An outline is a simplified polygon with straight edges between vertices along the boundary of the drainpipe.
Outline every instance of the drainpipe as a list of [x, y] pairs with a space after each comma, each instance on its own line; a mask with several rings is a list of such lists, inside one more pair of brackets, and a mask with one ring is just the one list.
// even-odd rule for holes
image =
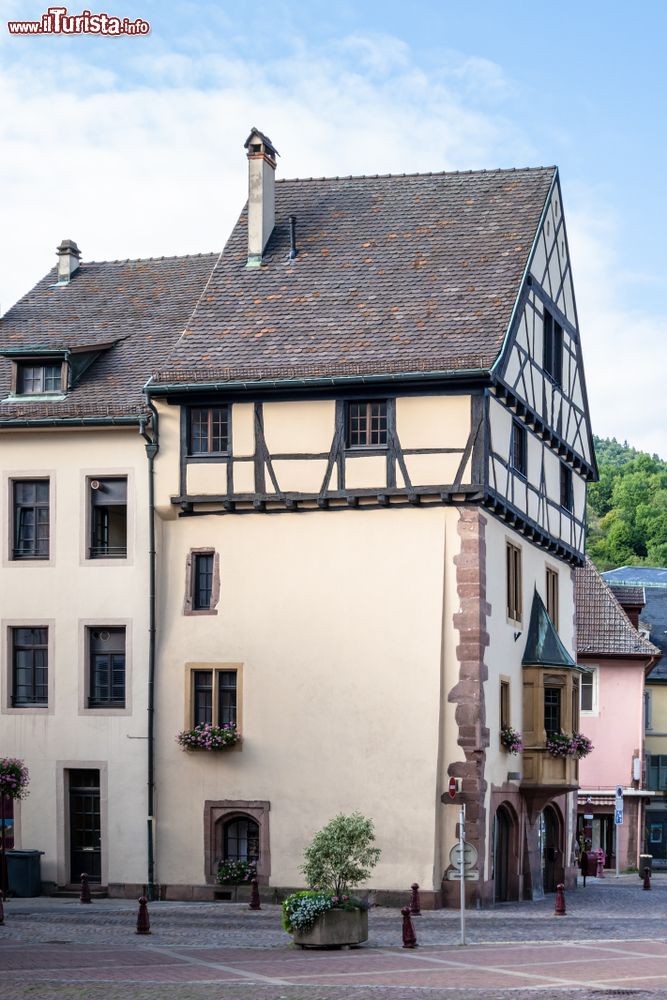
[[[151, 401], [147, 398], [147, 405], [151, 412], [151, 418], [141, 418], [139, 430], [146, 443], [146, 452], [148, 461], [149, 571], [149, 638], [147, 720], [147, 896], [150, 901], [155, 898], [155, 858], [154, 854], [155, 832], [155, 677], [156, 655], [156, 564], [154, 466], [154, 461], [159, 449], [158, 438], [158, 414]], [[150, 421], [151, 431], [146, 429]]]

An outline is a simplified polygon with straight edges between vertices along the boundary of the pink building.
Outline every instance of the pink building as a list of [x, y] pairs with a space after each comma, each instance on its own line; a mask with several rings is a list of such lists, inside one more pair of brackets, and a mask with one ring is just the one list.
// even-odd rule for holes
[[579, 765], [578, 834], [592, 841], [592, 849], [603, 848], [607, 867], [616, 867], [615, 795], [617, 787], [623, 787], [623, 823], [618, 828], [620, 869], [638, 866], [643, 841], [644, 809], [655, 793], [644, 788], [642, 769], [644, 734], [644, 678], [660, 655], [655, 646], [639, 634], [607, 584], [588, 558], [584, 566], [575, 570], [575, 610], [578, 663], [589, 670], [581, 677], [580, 730], [593, 741], [594, 749]]

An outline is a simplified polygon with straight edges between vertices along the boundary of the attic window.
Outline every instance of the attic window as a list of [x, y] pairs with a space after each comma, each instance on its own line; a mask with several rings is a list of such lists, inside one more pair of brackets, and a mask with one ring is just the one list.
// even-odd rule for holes
[[62, 391], [62, 366], [60, 362], [39, 364], [35, 362], [16, 363], [16, 393], [22, 395], [33, 395], [58, 392]]

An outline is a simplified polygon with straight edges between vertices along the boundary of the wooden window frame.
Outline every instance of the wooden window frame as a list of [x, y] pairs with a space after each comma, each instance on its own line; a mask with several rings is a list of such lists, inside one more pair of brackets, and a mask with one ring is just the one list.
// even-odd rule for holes
[[[65, 390], [66, 362], [58, 359], [54, 361], [42, 359], [25, 359], [20, 361], [15, 361], [12, 372], [11, 387], [11, 394], [17, 396], [55, 396], [63, 394]], [[40, 373], [40, 386], [36, 389], [28, 390], [24, 389], [24, 378], [27, 369], [34, 369]], [[58, 377], [59, 383], [56, 388], [44, 388], [47, 378], [47, 369], [58, 369]], [[53, 380], [53, 374], [49, 376]]]
[[499, 699], [499, 721], [501, 730], [511, 726], [511, 694], [510, 679], [504, 676], [500, 678]]
[[563, 327], [549, 310], [545, 306], [543, 322], [543, 370], [548, 379], [555, 385], [562, 389], [563, 357], [564, 350], [563, 341]]
[[523, 478], [527, 478], [527, 431], [524, 425], [514, 418], [512, 424], [510, 452], [510, 464], [514, 472]]
[[[23, 624], [13, 626], [9, 628], [11, 667], [11, 696], [10, 703], [11, 707], [17, 709], [48, 708], [49, 698], [49, 626], [41, 625]], [[31, 668], [33, 693], [37, 687], [35, 676], [37, 669], [45, 669], [45, 682], [42, 686], [46, 688], [46, 698], [33, 697], [26, 700], [18, 700], [16, 692], [17, 692], [18, 653], [23, 650], [42, 651], [45, 655], [45, 664], [44, 668], [35, 667], [34, 656]], [[18, 644], [18, 633], [22, 631], [38, 631], [46, 633], [44, 643]]]
[[[51, 551], [51, 492], [50, 479], [46, 477], [33, 477], [24, 479], [16, 477], [10, 480], [12, 525], [11, 526], [11, 561], [49, 560]], [[18, 545], [20, 540], [19, 533], [24, 511], [32, 510], [34, 517], [34, 539], [31, 549], [25, 550]], [[17, 496], [19, 487], [30, 485], [34, 486], [45, 484], [47, 489], [47, 501], [40, 501], [36, 499], [30, 503], [20, 503]], [[37, 510], [47, 510], [46, 526], [47, 530], [45, 553], [38, 551], [40, 546], [37, 534]]]
[[[230, 440], [230, 407], [227, 403], [215, 406], [191, 406], [187, 408], [187, 458], [203, 458], [223, 456], [229, 456]], [[207, 449], [195, 450], [193, 444], [193, 417], [199, 413], [207, 413]], [[223, 447], [216, 449], [212, 448], [213, 438], [213, 416], [216, 411], [224, 415], [221, 420], [224, 424], [224, 438]]]
[[[353, 400], [347, 401], [345, 409], [345, 433], [346, 449], [352, 451], [361, 450], [384, 449], [388, 444], [388, 425], [389, 413], [386, 399], [370, 399], [368, 400]], [[352, 429], [353, 407], [365, 407], [365, 440], [352, 443]], [[382, 407], [379, 417], [384, 426], [378, 430], [379, 441], [372, 440], [373, 434], [373, 416], [372, 409], [375, 405]]]
[[559, 480], [560, 486], [560, 504], [561, 508], [569, 513], [573, 513], [574, 506], [573, 483], [572, 469], [565, 463], [561, 459], [560, 466], [560, 476]]
[[[563, 726], [563, 717], [566, 706], [563, 703], [563, 692], [565, 689], [563, 685], [551, 683], [544, 686], [544, 698], [543, 715], [544, 727], [547, 738], [553, 733], [558, 733], [562, 732]], [[554, 692], [558, 694], [558, 698], [553, 707], [557, 712], [557, 720], [558, 724], [557, 728], [551, 727], [547, 729], [547, 692]]]
[[[220, 565], [219, 554], [213, 547], [199, 547], [190, 549], [186, 560], [185, 591], [183, 614], [187, 616], [194, 616], [217, 615], [218, 611], [217, 607], [220, 600]], [[209, 607], [199, 608], [195, 606], [196, 562], [199, 556], [213, 556], [211, 596]]]
[[[242, 734], [243, 684], [243, 665], [239, 663], [190, 663], [186, 664], [186, 682], [185, 729], [191, 729], [196, 723], [196, 708], [195, 704], [196, 684], [196, 674], [211, 673], [211, 719], [214, 725], [218, 725], [218, 721], [220, 717], [220, 679], [222, 674], [234, 672], [236, 676], [236, 725], [238, 732]], [[242, 749], [241, 738], [228, 752]]]
[[507, 617], [512, 623], [521, 624], [522, 620], [522, 549], [509, 540], [506, 543], [506, 609]]
[[[595, 666], [589, 667], [590, 672], [582, 675], [579, 685], [579, 689], [580, 707], [579, 706], [580, 715], [591, 716], [599, 715], [598, 701], [599, 668]], [[583, 704], [584, 684], [584, 677], [587, 681], [590, 677], [590, 684], [586, 683], [586, 687], [590, 689], [591, 695], [591, 708], [584, 708]]]
[[547, 566], [545, 575], [546, 579], [546, 609], [553, 624], [558, 632], [559, 626], [559, 574], [557, 570]]

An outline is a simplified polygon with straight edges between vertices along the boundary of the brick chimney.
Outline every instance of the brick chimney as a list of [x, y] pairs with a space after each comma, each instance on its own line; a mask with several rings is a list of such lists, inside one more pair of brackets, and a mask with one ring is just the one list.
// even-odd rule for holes
[[268, 137], [253, 127], [249, 136], [244, 145], [247, 151], [249, 167], [248, 220], [248, 245], [247, 268], [257, 268], [261, 266], [263, 252], [275, 226], [275, 173], [277, 152]]
[[58, 284], [68, 284], [71, 278], [80, 265], [80, 261], [81, 253], [76, 243], [71, 240], [63, 239], [60, 245], [57, 249], [58, 261]]

